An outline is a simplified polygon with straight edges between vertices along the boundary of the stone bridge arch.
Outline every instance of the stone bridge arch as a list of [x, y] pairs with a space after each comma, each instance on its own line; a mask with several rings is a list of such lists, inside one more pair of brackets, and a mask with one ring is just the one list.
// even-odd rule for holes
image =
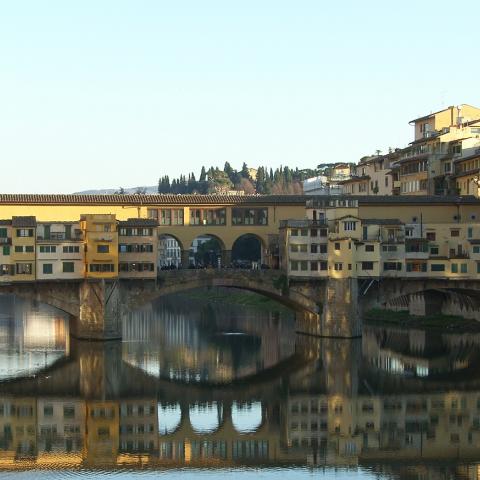
[[461, 316], [465, 318], [480, 320], [480, 281], [476, 280], [409, 278], [407, 282], [405, 279], [381, 279], [369, 291], [362, 300], [366, 309], [376, 307], [400, 311], [408, 311], [413, 315], [421, 316], [440, 313]]
[[318, 315], [321, 308], [317, 297], [302, 289], [288, 286], [286, 277], [277, 271], [266, 270], [262, 271], [226, 269], [187, 269], [161, 272], [156, 282], [138, 282], [132, 281], [120, 282], [121, 297], [127, 310], [134, 309], [163, 296], [204, 287], [217, 287], [236, 288], [251, 291], [268, 297], [298, 312], [308, 313], [314, 315]]

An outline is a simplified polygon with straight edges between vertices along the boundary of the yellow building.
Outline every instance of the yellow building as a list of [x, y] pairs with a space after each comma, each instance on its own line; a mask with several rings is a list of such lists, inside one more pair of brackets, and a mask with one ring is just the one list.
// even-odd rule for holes
[[417, 278], [477, 279], [480, 275], [480, 201], [471, 197], [458, 198], [432, 197], [318, 197], [307, 204], [307, 220], [291, 220], [282, 222], [280, 229], [280, 247], [281, 265], [291, 277], [369, 278], [376, 279], [382, 277]]
[[21, 217], [12, 217], [12, 239], [11, 262], [15, 267], [15, 281], [32, 281], [36, 279], [36, 271], [35, 267], [36, 259], [35, 251], [36, 237], [36, 218], [33, 216], [23, 216]]
[[454, 165], [455, 172], [454, 179], [459, 195], [473, 195], [480, 198], [480, 147], [477, 152], [471, 155], [456, 159]]
[[119, 257], [119, 274], [120, 278], [156, 278], [157, 272], [158, 240], [157, 231], [158, 221], [150, 219], [138, 219], [132, 218], [125, 221], [120, 221], [118, 225]]
[[85, 242], [85, 266], [86, 278], [104, 279], [109, 278], [114, 278], [118, 276], [118, 239], [117, 224], [115, 215], [109, 214], [89, 214], [80, 216], [80, 226], [84, 236]]
[[11, 258], [12, 250], [12, 220], [0, 220], [0, 281], [11, 281], [15, 273], [15, 266], [12, 262]]

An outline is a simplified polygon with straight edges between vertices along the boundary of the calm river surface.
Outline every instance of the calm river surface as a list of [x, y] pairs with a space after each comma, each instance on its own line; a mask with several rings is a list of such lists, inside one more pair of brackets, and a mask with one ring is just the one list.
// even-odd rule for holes
[[167, 297], [127, 316], [124, 322], [122, 342], [91, 343], [69, 339], [68, 317], [48, 306], [32, 304], [14, 297], [0, 296], [0, 478], [50, 479], [55, 478], [185, 478], [303, 479], [307, 478], [344, 479], [480, 479], [480, 336], [476, 334], [439, 334], [366, 325], [361, 339], [351, 341], [314, 338], [295, 334], [295, 314], [256, 295], [224, 290], [208, 290]]

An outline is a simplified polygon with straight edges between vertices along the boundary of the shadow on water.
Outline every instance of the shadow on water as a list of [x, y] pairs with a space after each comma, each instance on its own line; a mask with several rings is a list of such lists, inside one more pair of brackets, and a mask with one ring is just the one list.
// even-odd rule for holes
[[[479, 336], [464, 334], [428, 335], [418, 331], [366, 326], [361, 340], [320, 339], [295, 335], [292, 314], [248, 305], [176, 296], [151, 305], [125, 318], [123, 342], [93, 343], [76, 341], [66, 344], [63, 358], [49, 363], [33, 376], [25, 376], [21, 367], [16, 377], [0, 383], [0, 469], [75, 469], [86, 477], [93, 476], [92, 468], [121, 473], [123, 469], [162, 470], [191, 467], [212, 469], [231, 468], [240, 473], [251, 467], [261, 467], [274, 476], [284, 475], [282, 468], [296, 475], [311, 475], [301, 467], [314, 468], [319, 476], [325, 469], [356, 470], [364, 478], [477, 478], [480, 443], [480, 393]], [[33, 323], [26, 317], [38, 315], [26, 305], [13, 311], [1, 304], [1, 352], [8, 351], [10, 365], [23, 356], [23, 349], [10, 347], [11, 339], [24, 338], [22, 345], [39, 345], [41, 335], [27, 334]], [[46, 345], [63, 345], [50, 339]]]

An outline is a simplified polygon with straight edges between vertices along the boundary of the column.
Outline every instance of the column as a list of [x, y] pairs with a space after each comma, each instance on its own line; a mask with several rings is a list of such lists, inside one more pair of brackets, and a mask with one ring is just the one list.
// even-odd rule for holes
[[232, 259], [232, 251], [230, 250], [222, 250], [222, 267], [228, 267], [231, 265]]
[[190, 251], [188, 250], [181, 250], [181, 268], [188, 268], [190, 263], [189, 256]]

